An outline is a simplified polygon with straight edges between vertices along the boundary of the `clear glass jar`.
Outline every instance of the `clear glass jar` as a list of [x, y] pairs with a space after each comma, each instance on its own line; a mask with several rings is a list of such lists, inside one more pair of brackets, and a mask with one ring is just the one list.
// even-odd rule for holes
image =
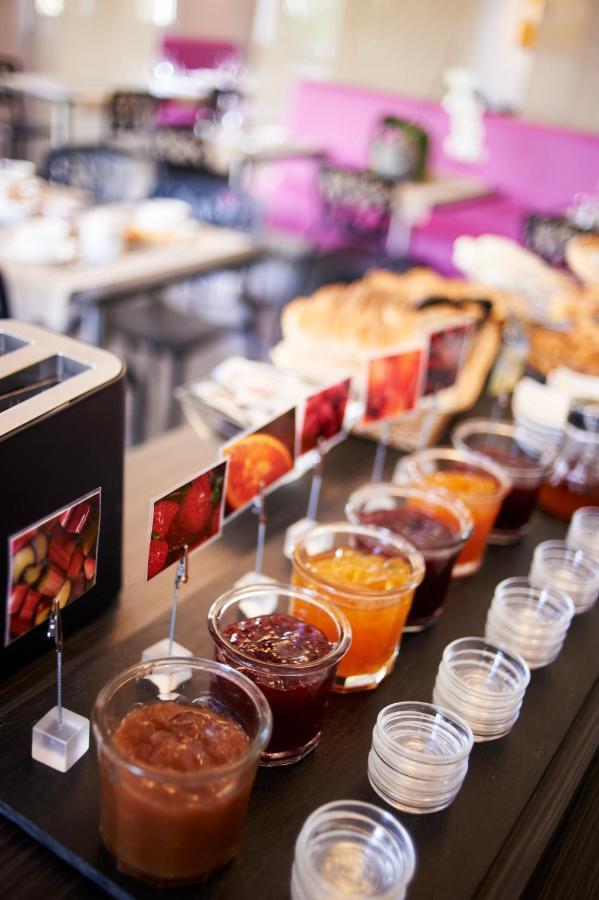
[[[169, 658], [134, 665], [102, 687], [94, 706], [92, 722], [98, 752], [100, 792], [100, 833], [120, 870], [156, 886], [167, 887], [200, 882], [233, 858], [238, 846], [258, 761], [271, 735], [272, 717], [266, 700], [256, 685], [242, 674], [220, 663], [194, 658]], [[223, 746], [216, 747], [215, 730], [207, 723], [204, 767], [195, 769], [191, 763], [198, 737], [192, 722], [186, 740], [174, 739], [175, 723], [153, 725], [155, 716], [166, 711], [167, 704], [181, 706], [181, 716], [195, 719], [198, 710], [215, 721], [224, 719], [247, 735], [244, 747], [237, 757], [231, 751], [231, 736], [223, 737]], [[149, 727], [136, 723], [134, 747], [143, 743], [134, 753], [125, 753], [115, 734], [128, 714], [142, 710], [149, 718]], [[178, 680], [177, 694], [161, 694], [157, 683], [174, 675]], [[139, 763], [140, 754], [147, 760], [148, 744], [155, 749], [161, 744], [160, 764]], [[152, 727], [156, 741], [146, 739]], [[187, 724], [178, 722], [179, 730]]]
[[524, 442], [519, 438], [517, 427], [513, 424], [483, 419], [469, 419], [458, 425], [452, 432], [451, 439], [456, 449], [477, 452], [500, 464], [510, 479], [512, 486], [502, 503], [488, 542], [502, 545], [516, 542], [529, 531], [529, 521], [536, 504], [542, 482], [555, 456], [555, 448], [530, 441]]
[[503, 501], [511, 488], [510, 479], [503, 468], [482, 454], [443, 448], [432, 448], [418, 451], [400, 460], [394, 480], [401, 484], [409, 484], [435, 490], [457, 497], [469, 510], [475, 523], [472, 533], [462, 550], [453, 569], [454, 578], [476, 573], [482, 564], [488, 539]]
[[462, 548], [471, 535], [474, 523], [471, 515], [462, 502], [451, 496], [443, 497], [440, 493], [390, 484], [366, 484], [352, 493], [345, 508], [346, 517], [352, 523], [386, 528], [411, 542], [423, 556], [426, 568], [425, 577], [416, 590], [404, 631], [420, 631], [436, 623], [442, 612], [454, 565]]
[[333, 689], [342, 692], [375, 688], [393, 669], [398, 652], [400, 639], [416, 589], [423, 579], [425, 570], [424, 558], [410, 543], [384, 529], [341, 523], [318, 526], [310, 530], [295, 546], [293, 558], [293, 583], [312, 590], [325, 601], [341, 609], [349, 619], [352, 635], [351, 646], [339, 665]]
[[593, 400], [577, 399], [572, 402], [568, 417], [565, 440], [547, 475], [539, 496], [539, 505], [547, 513], [561, 520], [569, 521], [573, 513], [582, 506], [599, 506], [599, 401]]
[[[341, 611], [323, 602], [311, 591], [280, 584], [246, 586], [229, 592], [213, 602], [208, 614], [208, 625], [218, 660], [242, 672], [258, 686], [268, 701], [273, 717], [272, 738], [261, 757], [261, 765], [287, 765], [298, 761], [315, 749], [320, 739], [323, 717], [338, 665], [350, 646], [351, 632], [347, 619]], [[298, 662], [293, 659], [294, 655], [315, 656], [322, 647], [317, 658]], [[268, 612], [259, 616], [256, 612], [262, 600]], [[257, 656], [250, 653], [253, 648], [262, 655]], [[252, 610], [251, 618], [244, 610]]]
[[341, 900], [345, 898], [380, 900], [403, 900], [415, 869], [415, 851], [409, 834], [392, 815], [371, 804], [357, 801], [342, 800], [322, 805], [307, 818], [296, 841], [291, 883], [291, 900]]

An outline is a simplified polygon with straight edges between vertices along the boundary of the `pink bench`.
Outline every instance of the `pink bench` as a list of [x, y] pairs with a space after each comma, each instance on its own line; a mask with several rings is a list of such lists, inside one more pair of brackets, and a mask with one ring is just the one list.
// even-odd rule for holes
[[[427, 130], [430, 144], [429, 167], [434, 172], [468, 174], [480, 178], [493, 191], [492, 196], [436, 208], [426, 224], [413, 230], [409, 254], [447, 272], [451, 271], [451, 251], [454, 238], [461, 234], [477, 235], [489, 231], [520, 240], [524, 218], [531, 212], [553, 213], [565, 210], [576, 193], [596, 190], [599, 177], [599, 135], [534, 123], [520, 118], [495, 115], [485, 116], [488, 156], [481, 164], [463, 165], [446, 157], [442, 144], [447, 131], [447, 116], [439, 104], [407, 98], [388, 93], [329, 83], [301, 81], [295, 85], [287, 113], [287, 125], [292, 136], [322, 148], [336, 164], [365, 167], [372, 132], [379, 119], [387, 113], [412, 120]], [[313, 163], [296, 161], [279, 164], [265, 195], [268, 224], [311, 238], [322, 247], [339, 244], [340, 236], [323, 231]]]

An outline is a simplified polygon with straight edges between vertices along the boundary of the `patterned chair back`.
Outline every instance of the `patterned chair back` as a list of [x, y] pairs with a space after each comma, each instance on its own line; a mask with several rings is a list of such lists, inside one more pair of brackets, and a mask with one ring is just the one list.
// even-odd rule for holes
[[110, 124], [113, 132], [147, 132], [154, 129], [159, 101], [149, 93], [136, 91], [118, 91], [113, 94], [108, 103]]

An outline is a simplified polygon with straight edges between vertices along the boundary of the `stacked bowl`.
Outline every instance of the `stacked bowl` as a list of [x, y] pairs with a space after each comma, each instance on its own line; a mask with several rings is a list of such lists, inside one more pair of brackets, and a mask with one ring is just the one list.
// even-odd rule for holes
[[527, 578], [513, 577], [500, 582], [497, 586], [487, 616], [485, 636], [489, 642], [521, 655], [532, 670], [552, 663], [560, 652], [574, 613], [574, 605], [570, 597], [563, 591], [549, 586], [536, 588]]
[[534, 552], [529, 577], [532, 584], [538, 587], [553, 586], [567, 593], [573, 601], [576, 615], [584, 613], [593, 607], [599, 595], [599, 561], [591, 556], [586, 551], [572, 547], [565, 541], [549, 540], [538, 545]]
[[373, 741], [368, 760], [368, 775], [371, 786], [385, 801], [397, 809], [412, 813], [436, 812], [449, 806], [460, 789], [468, 768], [468, 759], [473, 743], [473, 735], [469, 725], [458, 716], [433, 704], [414, 702], [399, 702], [383, 708], [379, 714], [373, 732]]
[[467, 637], [452, 642], [444, 650], [433, 690], [433, 702], [456, 713], [466, 721], [472, 730], [475, 742], [498, 739], [508, 733], [518, 718], [524, 695], [530, 679], [530, 671], [524, 659], [518, 653], [511, 653], [478, 637]]

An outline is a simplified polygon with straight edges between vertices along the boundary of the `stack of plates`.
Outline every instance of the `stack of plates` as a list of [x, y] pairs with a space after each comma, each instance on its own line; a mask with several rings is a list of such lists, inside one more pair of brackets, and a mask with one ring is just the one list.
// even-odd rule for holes
[[525, 449], [529, 443], [533, 449], [541, 445], [557, 449], [562, 442], [570, 403], [569, 395], [558, 389], [552, 388], [526, 377], [517, 384], [513, 394], [512, 409], [516, 426], [516, 436]]

